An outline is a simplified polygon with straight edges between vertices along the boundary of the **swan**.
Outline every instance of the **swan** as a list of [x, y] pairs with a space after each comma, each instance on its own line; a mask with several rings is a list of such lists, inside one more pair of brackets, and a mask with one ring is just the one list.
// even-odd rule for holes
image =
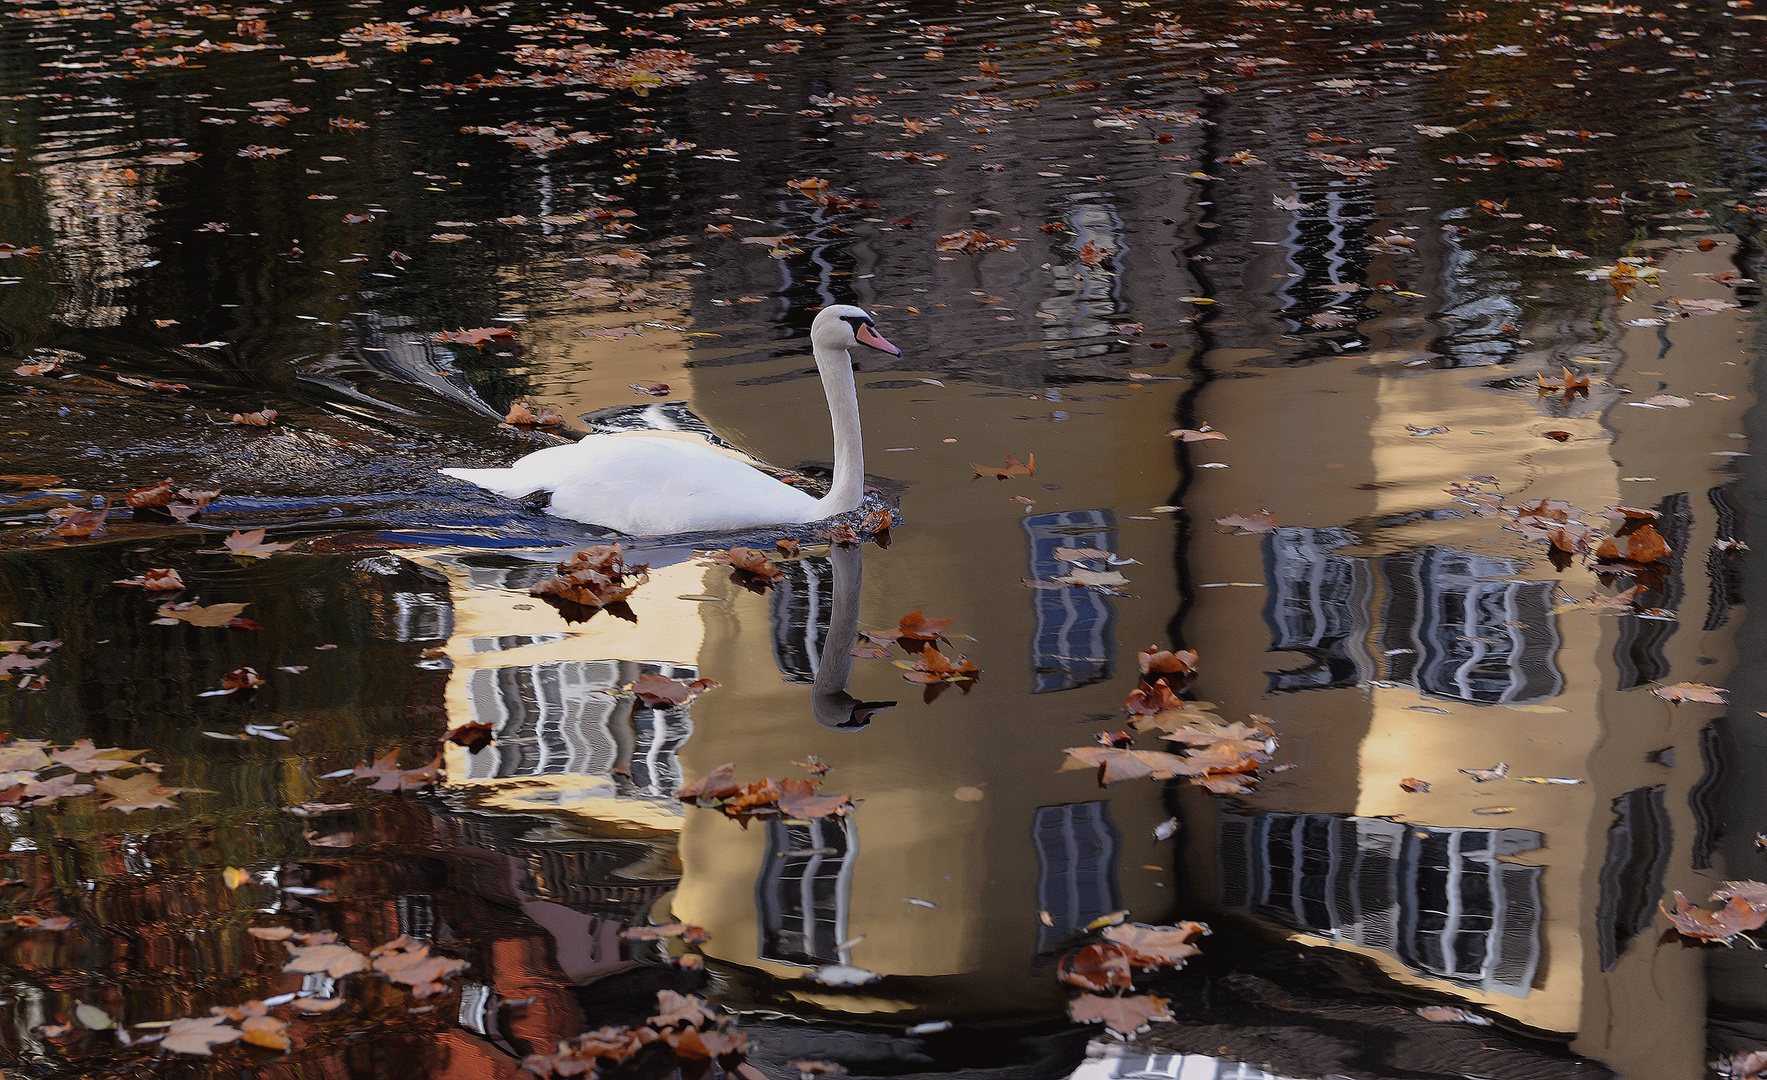
[[551, 492], [549, 514], [640, 536], [735, 530], [781, 524], [815, 522], [860, 507], [864, 475], [858, 400], [849, 349], [858, 344], [899, 357], [901, 351], [880, 335], [870, 314], [855, 305], [835, 305], [824, 308], [812, 323], [811, 336], [816, 364], [824, 385], [834, 434], [834, 473], [828, 494], [818, 499], [708, 445], [663, 435], [587, 435], [576, 443], [533, 451], [506, 468], [447, 468], [439, 471], [513, 500], [541, 491]]

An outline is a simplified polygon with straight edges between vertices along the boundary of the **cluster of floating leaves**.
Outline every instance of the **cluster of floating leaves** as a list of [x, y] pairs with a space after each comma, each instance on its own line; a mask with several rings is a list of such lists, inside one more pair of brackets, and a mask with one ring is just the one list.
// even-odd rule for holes
[[805, 780], [793, 778], [781, 779], [767, 778], [743, 784], [735, 780], [735, 763], [726, 763], [699, 780], [686, 785], [677, 792], [678, 799], [689, 804], [718, 811], [746, 826], [753, 819], [809, 820], [845, 816], [854, 806], [849, 796], [817, 794], [822, 779]]
[[1101, 939], [1064, 953], [1058, 964], [1058, 976], [1063, 982], [1080, 988], [1084, 992], [1069, 1002], [1069, 1016], [1081, 1024], [1101, 1023], [1118, 1036], [1129, 1038], [1148, 1029], [1153, 1021], [1173, 1021], [1169, 1000], [1154, 994], [1134, 994], [1136, 974], [1179, 969], [1201, 951], [1192, 941], [1211, 932], [1207, 924], [1189, 921], [1170, 926], [1120, 922], [1122, 912], [1099, 921], [1109, 925], [1095, 926]]

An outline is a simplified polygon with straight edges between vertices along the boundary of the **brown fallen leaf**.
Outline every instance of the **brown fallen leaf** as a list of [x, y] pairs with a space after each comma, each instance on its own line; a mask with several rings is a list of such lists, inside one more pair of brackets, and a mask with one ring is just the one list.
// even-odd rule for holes
[[268, 558], [276, 553], [293, 547], [294, 543], [270, 543], [266, 541], [266, 529], [260, 528], [247, 532], [235, 531], [222, 541], [224, 545], [233, 555], [260, 558]]
[[372, 967], [391, 981], [419, 989], [456, 974], [466, 968], [467, 961], [431, 955], [429, 943], [402, 936], [371, 950]]
[[233, 1042], [241, 1037], [241, 1030], [226, 1026], [227, 1019], [226, 1015], [212, 1015], [204, 1018], [185, 1018], [174, 1020], [166, 1029], [160, 1045], [173, 1052], [200, 1056], [211, 1056], [212, 1046]]
[[1603, 541], [1596, 550], [1597, 561], [1623, 561], [1639, 564], [1650, 564], [1670, 557], [1673, 553], [1672, 549], [1650, 523], [1640, 523]]
[[649, 708], [667, 708], [689, 702], [703, 692], [719, 685], [715, 680], [701, 678], [690, 681], [680, 681], [657, 674], [647, 672], [641, 674], [630, 688], [640, 703]]
[[1190, 429], [1184, 428], [1174, 429], [1168, 432], [1168, 436], [1186, 443], [1213, 440], [1225, 441], [1229, 438], [1223, 433], [1212, 429], [1206, 426], [1200, 429]]
[[1132, 988], [1133, 975], [1129, 951], [1117, 945], [1107, 943], [1093, 943], [1063, 955], [1058, 967], [1058, 978], [1063, 982], [1094, 991]]
[[1155, 995], [1109, 996], [1094, 994], [1084, 994], [1070, 1002], [1069, 1012], [1071, 1019], [1082, 1024], [1103, 1022], [1110, 1030], [1122, 1036], [1127, 1037], [1148, 1029], [1152, 1021], [1163, 1021], [1176, 1019], [1167, 1008], [1169, 1000]]
[[554, 411], [543, 407], [537, 409], [524, 401], [515, 401], [511, 406], [504, 422], [508, 424], [520, 426], [556, 426], [563, 423], [563, 417]]
[[1143, 675], [1159, 673], [1176, 674], [1186, 674], [1195, 670], [1200, 659], [1199, 652], [1192, 650], [1166, 651], [1153, 644], [1137, 654], [1139, 669]]
[[1103, 937], [1126, 952], [1132, 965], [1146, 970], [1182, 968], [1190, 957], [1200, 954], [1200, 949], [1192, 943], [1195, 938], [1210, 935], [1210, 929], [1205, 923], [1186, 921], [1173, 926], [1126, 923], [1106, 927], [1101, 932]]
[[477, 348], [483, 348], [485, 344], [494, 341], [513, 341], [515, 336], [513, 331], [506, 327], [498, 327], [443, 332], [433, 336], [432, 340], [440, 342], [472, 345]]
[[924, 616], [921, 611], [917, 610], [900, 618], [896, 637], [914, 640], [935, 641], [942, 637], [955, 618], [931, 618]]
[[300, 945], [285, 945], [290, 954], [290, 960], [282, 967], [283, 972], [308, 974], [323, 973], [336, 980], [370, 968], [370, 958], [346, 944], [332, 943]]
[[157, 609], [162, 621], [168, 624], [183, 622], [202, 627], [222, 627], [231, 624], [249, 604], [245, 603], [225, 603], [206, 606], [200, 606], [193, 602], [160, 604]]
[[1158, 780], [1201, 773], [1186, 758], [1160, 751], [1139, 751], [1114, 747], [1092, 746], [1067, 748], [1064, 752], [1068, 755], [1062, 766], [1063, 771], [1087, 769], [1097, 769], [1099, 786], [1109, 786], [1120, 782], [1147, 777]]
[[620, 544], [592, 546], [578, 552], [558, 565], [558, 574], [540, 581], [530, 588], [530, 595], [550, 596], [591, 608], [602, 608], [616, 603], [631, 595], [647, 578], [645, 565], [625, 565]]
[[1187, 704], [1173, 692], [1166, 679], [1160, 678], [1151, 683], [1139, 685], [1132, 690], [1126, 699], [1125, 708], [1131, 714], [1137, 716], [1153, 716], [1170, 709], [1182, 709]]
[[247, 1017], [240, 1025], [242, 1040], [257, 1046], [278, 1051], [288, 1051], [293, 1043], [285, 1031], [288, 1026], [287, 1022], [267, 1015]]
[[443, 756], [440, 752], [426, 765], [407, 770], [398, 765], [399, 748], [395, 748], [375, 760], [372, 764], [360, 762], [352, 771], [354, 779], [375, 778], [371, 790], [390, 792], [416, 790], [431, 786], [439, 780], [443, 765]]
[[1653, 687], [1651, 691], [1653, 695], [1676, 704], [1686, 702], [1726, 704], [1724, 695], [1728, 693], [1727, 689], [1701, 684], [1684, 682], [1672, 685]]
[[40, 916], [28, 914], [19, 914], [9, 920], [13, 925], [21, 929], [36, 930], [55, 932], [69, 929], [75, 924], [70, 916]]
[[105, 772], [139, 767], [134, 759], [147, 751], [143, 750], [125, 750], [117, 748], [97, 748], [91, 739], [81, 739], [68, 749], [51, 751], [48, 756], [53, 763], [65, 766], [77, 773]]
[[1567, 441], [1574, 436], [1571, 432], [1560, 430], [1550, 430], [1541, 433], [1543, 437], [1562, 443]]
[[1427, 793], [1431, 790], [1429, 782], [1413, 777], [1408, 777], [1400, 780], [1400, 787], [1405, 791], [1411, 793]]
[[169, 797], [181, 794], [181, 789], [160, 787], [155, 773], [145, 771], [127, 778], [106, 776], [96, 779], [94, 786], [108, 801], [101, 803], [99, 808], [116, 810], [126, 814], [136, 810], [156, 808], [179, 808]]
[[1034, 453], [1027, 456], [1027, 460], [1021, 463], [1008, 452], [1005, 467], [988, 467], [973, 463], [971, 467], [976, 477], [991, 476], [1001, 480], [1022, 476], [1035, 476], [1035, 458]]
[[785, 575], [767, 556], [763, 551], [742, 546], [736, 546], [709, 556], [705, 565], [729, 565], [736, 572], [756, 582], [768, 584], [784, 579]]
[[1746, 932], [1760, 927], [1767, 922], [1767, 908], [1756, 908], [1741, 896], [1731, 896], [1724, 906], [1712, 912], [1692, 905], [1680, 891], [1674, 891], [1675, 909], [1671, 910], [1660, 901], [1659, 908], [1682, 935], [1708, 941], [1717, 941], [1727, 945]]
[[1246, 535], [1272, 532], [1277, 526], [1276, 519], [1267, 511], [1261, 511], [1257, 514], [1249, 516], [1236, 513], [1222, 518], [1215, 519], [1215, 523], [1224, 530], [1237, 530], [1234, 535]]
[[962, 657], [952, 660], [940, 652], [934, 644], [928, 643], [919, 650], [912, 662], [896, 661], [896, 666], [904, 668], [903, 677], [908, 681], [923, 684], [932, 684], [946, 682], [973, 682], [981, 671], [975, 664]]
[[491, 725], [477, 722], [467, 722], [450, 730], [446, 736], [447, 740], [463, 747], [469, 751], [476, 753], [492, 742], [494, 733]]
[[266, 408], [260, 411], [251, 413], [236, 413], [232, 415], [232, 422], [236, 424], [251, 426], [269, 427], [274, 423], [278, 415], [277, 410]]
[[186, 587], [177, 569], [150, 569], [135, 578], [115, 580], [113, 584], [126, 586], [141, 587], [149, 591], [174, 591]]
[[103, 532], [110, 510], [98, 511], [70, 506], [65, 506], [49, 510], [47, 516], [55, 523], [49, 530], [59, 536], [67, 538], [84, 538]]

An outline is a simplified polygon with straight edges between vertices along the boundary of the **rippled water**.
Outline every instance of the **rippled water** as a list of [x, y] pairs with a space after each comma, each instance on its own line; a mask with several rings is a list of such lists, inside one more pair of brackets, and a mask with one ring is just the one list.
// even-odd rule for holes
[[[586, 1030], [644, 1023], [664, 990], [705, 995], [750, 1041], [745, 1080], [825, 1074], [1007, 1077], [1705, 1077], [1718, 1059], [1767, 1046], [1767, 967], [1754, 951], [1678, 940], [1657, 901], [1761, 877], [1762, 629], [1747, 607], [1763, 478], [1753, 463], [1765, 17], [1745, 3], [1619, 5], [997, 4], [502, 4], [452, 13], [384, 4], [7, 4], [0, 8], [0, 354], [10, 378], [0, 459], [0, 611], [18, 639], [0, 765], [88, 739], [160, 762], [158, 806], [122, 812], [108, 791], [39, 802], [0, 788], [0, 916], [69, 921], [0, 926], [0, 1046], [16, 1075], [507, 1076]], [[621, 612], [564, 612], [528, 592], [598, 532], [439, 476], [441, 466], [501, 465], [560, 436], [500, 423], [514, 401], [557, 411], [563, 434], [658, 427], [713, 438], [776, 467], [824, 476], [832, 451], [806, 331], [818, 307], [862, 303], [904, 355], [856, 355], [870, 484], [901, 513], [886, 546], [840, 547], [812, 526], [772, 586], [749, 588], [704, 553], [788, 533], [627, 541], [650, 574]], [[1124, 715], [1147, 646], [1201, 654], [1183, 693], [1278, 739], [1246, 792], [1061, 769], [1065, 751], [1119, 730], [1136, 750], [1175, 749]], [[1132, 923], [1210, 925], [1184, 970], [1136, 977], [1175, 1014], [1128, 1041], [1074, 1021], [1059, 970], [1118, 913]], [[423, 998], [395, 978], [286, 972], [290, 946], [245, 932], [280, 926], [367, 950], [406, 934], [467, 965]], [[848, 815], [735, 822], [674, 793], [728, 761], [740, 780], [798, 777], [819, 761]], [[289, 1020], [287, 1049], [222, 1042], [208, 1058], [155, 1043], [164, 1022], [297, 992], [341, 1007]], [[942, 650], [980, 666], [976, 681], [928, 687], [903, 679], [912, 641], [855, 657], [847, 646], [915, 611], [951, 621]], [[1649, 509], [1669, 554], [1642, 568], [1598, 559], [1612, 505]], [[121, 502], [164, 477], [222, 494], [187, 524]], [[1560, 499], [1598, 535], [1561, 552], [1517, 508]], [[646, 674], [719, 683], [689, 704], [649, 708], [624, 689]], [[155, 625], [160, 603], [242, 604], [246, 626]], [[1060, 548], [1099, 549], [1126, 584], [1066, 586]], [[386, 755], [413, 774], [408, 792], [376, 793], [346, 771]], [[708, 1067], [651, 1049], [606, 1073], [659, 1075]], [[220, 540], [261, 526], [292, 551], [235, 559]], [[704, 942], [632, 940], [631, 930], [678, 921], [704, 928]], [[112, 584], [163, 567], [182, 575], [176, 594]], [[1035, 455], [1035, 475], [997, 481], [972, 469]], [[1654, 687], [1726, 687], [1718, 702], [1670, 703]], [[51, 510], [113, 505], [93, 536]], [[449, 330], [502, 328], [481, 347], [441, 340]], [[246, 666], [264, 686], [205, 697]], [[491, 729], [475, 750], [445, 736], [472, 723]], [[1426, 1020], [1431, 1005], [1489, 1022]]]

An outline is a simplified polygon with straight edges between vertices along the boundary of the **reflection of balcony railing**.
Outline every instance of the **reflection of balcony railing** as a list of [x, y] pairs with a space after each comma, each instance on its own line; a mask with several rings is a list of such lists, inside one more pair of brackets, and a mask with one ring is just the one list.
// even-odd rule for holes
[[[1116, 644], [1114, 636], [1115, 608], [1109, 599], [1089, 589], [1069, 588], [1058, 590], [1032, 590], [1036, 624], [1032, 640], [1033, 694], [1067, 690], [1112, 678]], [[1114, 552], [1116, 547], [1115, 518], [1110, 510], [1098, 509], [1029, 516], [1023, 522], [1029, 549], [1029, 568], [1032, 579], [1046, 580], [1066, 574], [1071, 566], [1053, 557], [1056, 547], [1091, 548]]]
[[1222, 907], [1250, 912], [1283, 926], [1386, 952], [1421, 973], [1463, 985], [1520, 997], [1527, 995], [1540, 959], [1540, 868], [1501, 862], [1501, 857], [1539, 848], [1541, 835], [1527, 830], [1428, 827], [1370, 818], [1278, 813], [1228, 814], [1221, 817], [1218, 839]]
[[1108, 801], [1096, 801], [1038, 808], [1031, 833], [1039, 863], [1037, 894], [1039, 909], [1047, 916], [1038, 931], [1037, 952], [1043, 953], [1064, 936], [1081, 929], [1102, 916], [1121, 909], [1116, 862], [1119, 845], [1118, 831], [1110, 818]]
[[467, 674], [467, 694], [473, 720], [491, 726], [495, 742], [467, 755], [467, 781], [550, 775], [612, 776], [620, 769], [623, 794], [667, 798], [683, 781], [677, 751], [693, 732], [687, 704], [660, 710], [643, 707], [615, 691], [647, 672], [679, 679], [697, 678], [697, 668], [691, 665], [613, 660], [573, 661], [474, 670]]
[[756, 899], [759, 927], [759, 957], [775, 962], [811, 966], [847, 963], [849, 953], [848, 930], [851, 884], [858, 848], [853, 817], [790, 822], [775, 819], [766, 822], [767, 848], [761, 872], [756, 881]]

